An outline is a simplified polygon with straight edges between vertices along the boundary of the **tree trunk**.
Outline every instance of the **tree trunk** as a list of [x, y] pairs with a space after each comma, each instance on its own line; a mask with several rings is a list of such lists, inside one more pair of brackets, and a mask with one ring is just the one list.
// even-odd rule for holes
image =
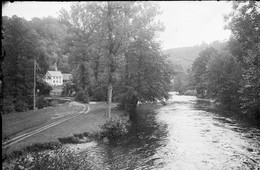
[[110, 120], [111, 116], [111, 111], [112, 97], [112, 93], [113, 87], [111, 81], [108, 86], [108, 100], [107, 104], [108, 108], [108, 117]]

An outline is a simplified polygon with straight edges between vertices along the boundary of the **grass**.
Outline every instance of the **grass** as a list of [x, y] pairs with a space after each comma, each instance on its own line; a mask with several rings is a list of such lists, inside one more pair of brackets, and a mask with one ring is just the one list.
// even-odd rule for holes
[[[90, 104], [91, 111], [87, 114], [80, 114], [79, 116], [69, 120], [56, 126], [19, 142], [20, 143], [15, 144], [6, 152], [2, 155], [2, 162], [5, 162], [5, 167], [11, 166], [15, 166], [16, 168], [21, 165], [23, 167], [31, 167], [43, 169], [58, 169], [62, 168], [69, 169], [76, 169], [80, 167], [84, 167], [87, 169], [93, 166], [89, 161], [82, 163], [82, 157], [76, 154], [69, 151], [64, 151], [62, 145], [64, 143], [77, 143], [77, 141], [73, 141], [74, 138], [82, 138], [87, 137], [91, 140], [98, 140], [102, 134], [101, 126], [108, 120], [104, 115], [107, 107], [105, 103]], [[124, 121], [128, 119], [124, 112], [114, 107], [116, 106], [114, 103], [112, 111], [112, 118], [119, 118]], [[34, 157], [33, 162], [27, 160], [28, 154]], [[49, 155], [49, 151], [54, 152], [54, 157]], [[4, 157], [5, 161], [3, 161]]]
[[47, 108], [34, 111], [30, 111], [18, 113], [8, 114], [2, 115], [2, 133], [4, 137], [11, 138], [18, 135], [22, 132], [30, 131], [39, 127], [40, 126], [54, 122], [61, 118], [61, 117], [56, 119], [52, 119], [53, 117], [57, 117], [57, 114], [62, 113], [63, 117], [66, 116], [76, 113], [82, 110], [82, 107], [76, 106], [71, 106], [70, 108], [69, 104], [64, 104], [54, 107], [47, 107]]
[[[88, 133], [97, 133], [101, 131], [100, 126], [104, 124], [108, 118], [104, 116], [107, 108], [106, 102], [99, 102], [95, 104], [89, 104], [90, 108], [90, 112], [86, 114], [81, 114], [74, 118], [64, 122], [46, 130], [25, 139], [5, 149], [5, 153], [8, 154], [16, 150], [21, 150], [21, 149], [36, 143], [59, 142], [57, 138], [65, 138], [71, 136], [75, 134], [81, 134], [85, 132]], [[122, 111], [115, 109], [116, 104], [114, 104], [112, 111], [112, 117], [119, 117], [123, 119], [127, 119]], [[62, 105], [59, 109], [60, 112], [69, 113], [67, 105]], [[49, 108], [49, 115], [55, 115], [55, 110], [58, 112], [57, 108]], [[38, 118], [36, 115], [35, 117], [30, 114], [28, 115], [35, 118], [30, 118], [32, 121], [41, 122], [37, 120], [33, 120]], [[24, 127], [25, 126], [18, 123], [26, 121], [20, 121], [14, 120], [18, 126]], [[10, 119], [10, 124], [14, 124]], [[20, 129], [16, 127], [17, 131]], [[28, 114], [26, 111], [24, 114]], [[11, 114], [6, 116], [12, 116]], [[33, 124], [30, 121], [29, 124]]]

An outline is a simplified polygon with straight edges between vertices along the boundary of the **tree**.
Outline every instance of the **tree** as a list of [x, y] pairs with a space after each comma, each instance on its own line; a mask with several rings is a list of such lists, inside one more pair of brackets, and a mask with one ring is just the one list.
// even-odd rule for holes
[[88, 89], [90, 85], [90, 69], [87, 63], [81, 63], [75, 71], [73, 75], [73, 77], [77, 87], [77, 89], [84, 90], [88, 91]]
[[173, 89], [171, 89], [180, 93], [178, 94], [184, 94], [189, 90], [194, 90], [195, 88], [193, 75], [190, 68], [189, 67], [186, 71], [181, 65], [178, 64], [176, 64], [172, 66], [173, 68], [173, 72], [174, 76], [173, 81]]
[[47, 96], [49, 95], [51, 90], [52, 90], [52, 87], [47, 83], [39, 76], [37, 76], [36, 87], [37, 90], [39, 90], [38, 95], [43, 96]]
[[[3, 64], [2, 66], [5, 57], [6, 55], [6, 53], [2, 45], [1, 50], [0, 66], [0, 107], [1, 117], [2, 119], [2, 115], [4, 110], [3, 106], [4, 107], [4, 83], [5, 85], [4, 81], [3, 70], [2, 71]], [[3, 30], [1, 30], [2, 34], [1, 37], [1, 41], [3, 44]]]
[[37, 58], [41, 52], [37, 50], [38, 45], [37, 38], [35, 33], [29, 26], [27, 21], [23, 19], [16, 16], [11, 17], [13, 18], [3, 17], [3, 28], [5, 35], [4, 34], [3, 46], [6, 52], [6, 56], [3, 62], [2, 69], [3, 69], [4, 81], [6, 85], [4, 89], [4, 98], [10, 100], [17, 110], [22, 111], [32, 107], [33, 98], [33, 67], [34, 63], [33, 60]]
[[239, 106], [239, 101], [237, 100], [239, 97], [239, 83], [241, 79], [242, 74], [241, 73], [241, 67], [240, 65], [234, 57], [227, 51], [226, 51], [213, 56], [212, 56], [208, 63], [206, 73], [208, 96], [214, 99], [229, 110], [238, 110]]
[[[241, 81], [240, 95], [241, 107], [244, 113], [253, 116], [260, 117], [260, 35], [260, 30], [259, 26], [260, 16], [260, 3], [256, 1], [244, 1], [242, 2], [233, 2], [233, 11], [229, 15], [225, 17], [227, 24], [226, 28], [232, 30], [232, 42], [229, 47], [233, 55], [241, 62], [243, 77]], [[238, 45], [241, 50], [236, 51], [234, 47], [238, 47]]]
[[216, 54], [217, 52], [214, 48], [210, 47], [204, 50], [199, 53], [199, 57], [195, 59], [192, 66], [192, 70], [195, 83], [195, 88], [197, 92], [197, 94], [203, 98], [204, 96], [205, 98], [206, 88], [206, 71], [208, 62], [212, 56]]
[[40, 60], [39, 64], [42, 69], [41, 74], [45, 74], [47, 70], [52, 69], [50, 70], [54, 70], [54, 65], [58, 64], [57, 65], [58, 69], [62, 71], [63, 72], [70, 72], [70, 68], [68, 66], [67, 62], [67, 57], [64, 53], [63, 55], [64, 45], [64, 39], [67, 37], [66, 30], [65, 26], [60, 23], [58, 19], [51, 17], [42, 18], [42, 19], [36, 17], [29, 21], [30, 27], [34, 30], [37, 35], [37, 38], [39, 43], [39, 47], [38, 47], [43, 53], [44, 54], [40, 56], [39, 60]]
[[90, 69], [87, 63], [81, 63], [78, 67], [76, 71], [74, 72], [73, 76], [76, 87], [78, 90], [76, 94], [75, 98], [82, 102], [87, 103], [89, 102], [89, 89], [91, 81], [90, 78]]
[[[158, 5], [150, 2], [90, 2], [88, 3], [76, 3], [72, 5], [70, 12], [63, 10], [60, 17], [62, 21], [68, 28], [70, 35], [67, 40], [68, 48], [71, 53], [69, 61], [74, 68], [81, 62], [87, 62], [91, 70], [91, 77], [95, 77], [92, 85], [92, 93], [96, 89], [103, 89], [103, 86], [106, 85], [108, 102], [108, 115], [110, 116], [112, 99], [119, 98], [123, 100], [127, 98], [131, 98], [131, 103], [135, 109], [137, 101], [153, 101], [157, 99], [167, 98], [167, 93], [170, 74], [169, 72], [170, 68], [166, 62], [166, 59], [160, 53], [160, 44], [155, 41], [155, 37], [158, 32], [163, 30], [161, 24], [155, 21], [155, 17], [159, 14]], [[115, 86], [121, 90], [115, 90]], [[114, 98], [112, 96], [114, 90]]]
[[154, 20], [157, 15], [159, 14], [158, 7], [155, 3], [141, 3], [139, 7], [141, 9], [139, 15], [136, 15], [133, 20], [133, 35], [130, 42], [127, 50], [125, 53], [125, 57], [124, 74], [121, 75], [120, 87], [120, 103], [121, 107], [129, 109], [132, 114], [136, 107], [138, 102], [153, 102], [159, 100], [168, 99], [168, 92], [171, 87], [172, 71], [171, 67], [167, 61], [165, 56], [160, 53], [160, 45], [155, 39], [156, 34], [164, 29], [162, 25]]

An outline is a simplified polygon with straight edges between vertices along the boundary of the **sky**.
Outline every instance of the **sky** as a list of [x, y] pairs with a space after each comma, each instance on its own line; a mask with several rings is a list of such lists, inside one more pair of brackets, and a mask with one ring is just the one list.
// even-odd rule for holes
[[[157, 18], [165, 25], [165, 30], [158, 35], [158, 40], [162, 41], [162, 48], [165, 49], [181, 47], [198, 45], [203, 42], [208, 43], [218, 40], [219, 41], [223, 41], [228, 40], [231, 33], [230, 30], [225, 30], [224, 27], [225, 23], [223, 18], [224, 14], [230, 13], [232, 8], [232, 3], [227, 1], [162, 1], [157, 3], [160, 3], [162, 14]], [[26, 2], [20, 2], [8, 3], [2, 6], [2, 15], [12, 17], [14, 14], [20, 17], [24, 17], [27, 21], [34, 17], [38, 17], [40, 18], [50, 16], [57, 17], [58, 13], [61, 8], [70, 9], [70, 2], [37, 2], [30, 1]]]

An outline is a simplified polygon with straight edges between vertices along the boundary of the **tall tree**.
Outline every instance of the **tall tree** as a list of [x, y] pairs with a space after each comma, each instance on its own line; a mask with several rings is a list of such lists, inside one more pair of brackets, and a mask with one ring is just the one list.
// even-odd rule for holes
[[3, 17], [3, 29], [5, 33], [3, 42], [3, 46], [6, 51], [6, 56], [3, 62], [3, 68], [4, 80], [6, 84], [4, 91], [6, 100], [8, 98], [13, 101], [10, 102], [15, 106], [17, 111], [22, 111], [32, 106], [33, 97], [32, 99], [33, 89], [33, 71], [34, 61], [41, 52], [37, 50], [37, 36], [33, 30], [29, 26], [28, 22], [25, 20], [14, 15], [12, 18], [7, 17]]
[[[234, 41], [233, 46], [230, 46], [233, 54], [241, 63], [243, 75], [243, 79], [241, 81], [241, 90], [240, 88], [242, 110], [249, 115], [260, 117], [260, 35], [260, 22], [260, 3], [256, 1], [243, 1], [241, 2], [233, 2], [233, 10], [227, 17], [226, 15], [227, 28], [232, 31], [232, 37]], [[234, 47], [234, 43], [235, 43], [242, 49], [235, 52]]]
[[140, 3], [138, 7], [140, 13], [134, 17], [132, 22], [133, 28], [132, 26], [133, 31], [130, 43], [127, 50], [124, 54], [125, 54], [125, 59], [124, 74], [123, 74], [120, 82], [121, 86], [121, 106], [127, 108], [132, 112], [136, 107], [138, 102], [151, 102], [159, 100], [168, 99], [168, 92], [171, 86], [172, 72], [170, 66], [167, 62], [166, 57], [160, 53], [160, 45], [155, 38], [158, 32], [163, 31], [164, 27], [160, 23], [155, 21], [155, 17], [160, 13], [157, 4], [153, 3]]
[[206, 49], [199, 53], [199, 57], [195, 59], [192, 66], [192, 70], [195, 83], [195, 88], [197, 92], [197, 94], [203, 98], [204, 96], [205, 98], [206, 86], [206, 71], [208, 62], [213, 55], [216, 55], [217, 51], [214, 48], [210, 47]]
[[[160, 24], [155, 22], [155, 17], [159, 14], [157, 5], [150, 2], [91, 2], [87, 3], [77, 3], [73, 4], [70, 12], [63, 10], [60, 18], [67, 26], [71, 34], [71, 38], [67, 41], [71, 46], [70, 50], [77, 55], [71, 58], [71, 63], [76, 66], [78, 63], [84, 61], [89, 63], [97, 83], [101, 77], [106, 81], [107, 88], [108, 108], [108, 114], [110, 118], [112, 96], [114, 87], [121, 80], [130, 81], [129, 78], [121, 79], [123, 71], [129, 77], [133, 77], [135, 82], [139, 84], [139, 92], [143, 92], [143, 97], [138, 98], [141, 100], [153, 100], [156, 98], [160, 99], [167, 96], [166, 91], [166, 86], [159, 86], [160, 83], [164, 83], [168, 80], [166, 68], [167, 64], [159, 52], [160, 46], [154, 39], [157, 33], [162, 30]], [[157, 76], [160, 79], [166, 81], [156, 81]], [[138, 88], [131, 83], [132, 88]], [[148, 80], [143, 82], [143, 78]], [[132, 59], [137, 62], [131, 62]], [[134, 70], [133, 68], [139, 69]]]
[[229, 110], [238, 110], [239, 108], [239, 101], [237, 100], [239, 96], [239, 83], [242, 77], [240, 64], [237, 61], [228, 51], [223, 51], [225, 52], [218, 53], [218, 54], [211, 57], [207, 66], [206, 74], [207, 88], [208, 92], [208, 96], [214, 99], [218, 102], [220, 103]]
[[[3, 62], [6, 55], [5, 49], [4, 49], [2, 45], [1, 50], [0, 66], [0, 107], [1, 117], [2, 119], [2, 115], [4, 112], [4, 107], [3, 109], [4, 105], [4, 83], [5, 85], [4, 81], [4, 77], [2, 68], [3, 66]], [[2, 29], [1, 31], [1, 43], [3, 43], [3, 39], [4, 39], [3, 35], [4, 33]]]
[[[73, 50], [79, 60], [72, 59], [72, 62], [80, 61], [92, 62], [90, 65], [94, 67], [95, 71], [94, 71], [96, 79], [98, 77], [98, 73], [99, 67], [103, 65], [103, 72], [106, 77], [108, 93], [107, 92], [108, 100], [108, 114], [110, 118], [113, 85], [115, 82], [115, 75], [117, 68], [123, 57], [122, 53], [127, 41], [126, 36], [130, 26], [129, 22], [130, 18], [131, 11], [131, 7], [132, 2], [89, 2], [87, 3], [77, 3], [73, 4], [70, 13], [64, 10], [60, 12], [62, 13], [61, 18], [67, 26], [72, 34], [71, 42], [72, 46], [71, 50]], [[78, 63], [72, 63], [76, 65]]]
[[39, 47], [38, 47], [43, 53], [39, 58], [40, 61], [39, 64], [42, 69], [41, 74], [45, 74], [47, 70], [52, 69], [50, 70], [54, 70], [54, 66], [57, 64], [58, 69], [62, 71], [63, 72], [70, 72], [70, 69], [67, 63], [67, 57], [65, 53], [64, 55], [64, 39], [67, 37], [66, 30], [65, 26], [60, 23], [58, 19], [51, 17], [41, 18], [32, 18], [32, 20], [28, 23], [30, 23], [30, 27], [36, 32], [38, 41], [39, 43]]

